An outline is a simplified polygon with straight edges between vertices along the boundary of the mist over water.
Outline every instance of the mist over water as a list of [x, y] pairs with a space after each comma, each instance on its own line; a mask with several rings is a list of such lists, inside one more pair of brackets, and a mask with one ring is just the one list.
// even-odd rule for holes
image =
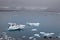
[[[42, 8], [48, 8], [48, 10], [56, 11], [60, 11], [60, 0], [0, 0], [0, 10], [15, 10], [19, 9], [21, 7], [29, 7], [36, 8], [34, 7], [40, 8], [44, 7]], [[18, 9], [16, 9], [16, 8], [17, 8]]]

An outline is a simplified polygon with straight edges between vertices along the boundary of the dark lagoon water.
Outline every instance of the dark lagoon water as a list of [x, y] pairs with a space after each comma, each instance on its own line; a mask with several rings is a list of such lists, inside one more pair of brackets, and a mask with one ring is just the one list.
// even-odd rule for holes
[[[41, 32], [53, 32], [57, 35], [59, 35], [60, 33], [60, 16], [59, 12], [44, 12], [30, 11], [13, 11], [9, 12], [5, 11], [7, 12], [0, 12], [0, 35], [2, 32], [6, 32], [9, 36], [16, 38], [20, 38], [24, 40], [29, 40], [28, 36], [29, 37], [36, 33], [37, 34], [39, 34]], [[19, 24], [23, 24], [27, 26], [22, 30], [20, 31], [8, 31], [8, 25], [9, 27], [8, 23], [10, 22]], [[33, 22], [34, 23], [39, 22], [40, 24], [40, 26], [38, 27], [30, 26], [26, 24], [28, 22]], [[37, 29], [39, 31], [32, 32], [31, 30], [33, 29]], [[26, 36], [26, 38], [23, 39], [22, 36]], [[38, 40], [40, 39], [38, 38], [37, 38]]]

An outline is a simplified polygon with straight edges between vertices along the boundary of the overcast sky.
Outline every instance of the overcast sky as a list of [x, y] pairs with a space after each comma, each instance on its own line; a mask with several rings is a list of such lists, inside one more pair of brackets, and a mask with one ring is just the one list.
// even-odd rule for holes
[[46, 7], [55, 9], [57, 9], [55, 8], [60, 9], [60, 0], [0, 0], [0, 7], [4, 6], [2, 7], [6, 6], [4, 7], [19, 7], [17, 6], [21, 7], [19, 6], [26, 7]]

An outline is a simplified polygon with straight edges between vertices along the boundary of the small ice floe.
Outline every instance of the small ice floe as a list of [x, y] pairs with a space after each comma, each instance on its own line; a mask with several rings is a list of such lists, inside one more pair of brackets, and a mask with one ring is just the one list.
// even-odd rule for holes
[[33, 26], [39, 26], [41, 24], [39, 23], [27, 23], [28, 25]]
[[40, 32], [40, 34], [42, 34], [44, 36], [50, 37], [51, 36], [55, 34], [56, 33], [50, 33]]
[[29, 36], [29, 39], [33, 39], [34, 37], [35, 36], [31, 36], [30, 38]]
[[18, 25], [15, 23], [7, 23], [10, 25], [8, 29], [9, 30], [13, 30], [11, 31], [16, 30], [14, 31], [19, 30], [20, 30], [24, 28], [26, 26], [24, 25]]
[[40, 37], [40, 35], [38, 34], [33, 34], [35, 35], [33, 36]]
[[38, 40], [35, 38], [33, 38], [33, 40]]
[[45, 34], [45, 32], [40, 32], [40, 34]]
[[25, 38], [27, 36], [22, 36], [22, 38]]
[[30, 31], [37, 31], [37, 29], [33, 29]]

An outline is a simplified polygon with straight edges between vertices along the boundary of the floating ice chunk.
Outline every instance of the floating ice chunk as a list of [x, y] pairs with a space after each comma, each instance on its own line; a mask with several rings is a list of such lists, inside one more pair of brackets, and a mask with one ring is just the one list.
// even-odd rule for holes
[[49, 33], [52, 34], [56, 34], [54, 33]]
[[51, 36], [51, 34], [47, 33], [45, 33], [44, 36]]
[[47, 36], [48, 37], [53, 35], [54, 34], [56, 33], [50, 33], [40, 32], [40, 34], [44, 35], [42, 36]]
[[45, 32], [40, 32], [40, 34], [45, 34]]
[[32, 29], [32, 31], [37, 31], [37, 29]]
[[25, 38], [27, 36], [22, 36], [22, 38]]
[[33, 40], [38, 40], [35, 38], [33, 38]]
[[18, 25], [15, 23], [7, 23], [11, 25], [9, 26], [8, 30], [20, 30], [24, 28], [26, 26], [24, 25], [20, 25], [22, 24]]
[[39, 23], [27, 23], [28, 25], [33, 26], [39, 26], [41, 24]]
[[40, 35], [38, 34], [33, 34], [35, 35], [33, 36], [40, 37]]
[[29, 39], [33, 39], [35, 37], [32, 36], [30, 37], [29, 38]]
[[25, 26], [26, 25], [20, 25], [20, 29], [23, 29]]

